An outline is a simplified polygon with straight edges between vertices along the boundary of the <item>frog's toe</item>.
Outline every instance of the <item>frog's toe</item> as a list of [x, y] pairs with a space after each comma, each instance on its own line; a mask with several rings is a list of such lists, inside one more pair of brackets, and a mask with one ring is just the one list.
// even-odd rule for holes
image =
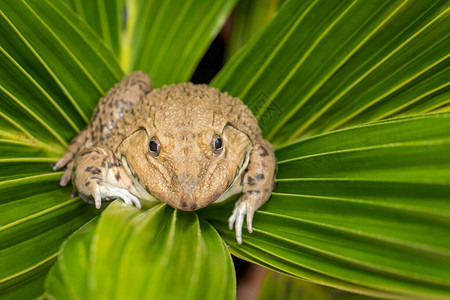
[[98, 210], [101, 207], [102, 201], [110, 201], [115, 199], [120, 198], [128, 205], [135, 205], [139, 209], [142, 207], [138, 198], [125, 189], [108, 183], [103, 181], [100, 177], [91, 177], [86, 181], [80, 181], [77, 185], [78, 191], [82, 199], [88, 202], [93, 203]]
[[228, 220], [230, 230], [232, 230], [234, 225], [236, 233], [236, 239], [239, 244], [242, 244], [242, 229], [245, 216], [247, 216], [247, 227], [249, 232], [252, 233], [252, 222], [254, 211], [251, 207], [246, 199], [239, 199], [236, 205], [231, 216]]
[[58, 160], [55, 164], [54, 163], [52, 168], [54, 172], [55, 171], [56, 171], [60, 169], [66, 165], [68, 161], [63, 157], [62, 158]]
[[134, 204], [139, 210], [141, 207], [141, 205], [139, 199], [126, 190], [124, 189], [118, 189], [121, 190], [117, 192], [117, 194], [125, 203], [129, 205], [133, 205]]
[[53, 166], [53, 170], [55, 171], [62, 168], [67, 166], [68, 169], [70, 165], [71, 166], [72, 166], [75, 155], [70, 151], [66, 151], [63, 155]]
[[236, 220], [237, 214], [236, 209], [234, 209], [232, 214], [229, 218], [228, 220], [229, 230], [233, 230], [233, 227]]
[[253, 219], [253, 218], [255, 211], [252, 207], [248, 207], [251, 205], [248, 205], [247, 210], [246, 219], [247, 217], [247, 228], [249, 233], [252, 233], [253, 231], [252, 223]]
[[101, 208], [102, 196], [102, 188], [99, 184], [92, 195], [92, 196], [94, 199], [94, 203], [96, 208], [99, 209]]
[[72, 175], [72, 167], [67, 167], [64, 172], [64, 173], [60, 179], [60, 186], [65, 186], [70, 182]]
[[[101, 189], [100, 195], [100, 199], [111, 199], [120, 198], [128, 205], [133, 205], [133, 204], [140, 210], [141, 206], [139, 199], [125, 189], [113, 186], [107, 185], [103, 185]], [[99, 206], [97, 208], [97, 201], [95, 201], [97, 209], [98, 208], [99, 208], [101, 203], [98, 204]]]

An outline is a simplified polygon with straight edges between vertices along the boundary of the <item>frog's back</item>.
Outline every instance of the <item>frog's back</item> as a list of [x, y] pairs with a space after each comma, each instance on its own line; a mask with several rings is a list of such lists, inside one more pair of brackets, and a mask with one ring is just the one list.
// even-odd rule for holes
[[155, 127], [170, 129], [175, 129], [183, 128], [188, 129], [193, 132], [199, 132], [208, 127], [215, 128], [221, 128], [228, 123], [249, 135], [251, 139], [261, 138], [261, 132], [257, 122], [253, 115], [246, 105], [241, 102], [238, 98], [231, 97], [227, 92], [223, 93], [216, 88], [211, 87], [204, 84], [182, 83], [181, 84], [165, 86], [159, 89], [154, 90], [143, 98], [136, 112], [142, 123], [146, 119], [152, 122]]

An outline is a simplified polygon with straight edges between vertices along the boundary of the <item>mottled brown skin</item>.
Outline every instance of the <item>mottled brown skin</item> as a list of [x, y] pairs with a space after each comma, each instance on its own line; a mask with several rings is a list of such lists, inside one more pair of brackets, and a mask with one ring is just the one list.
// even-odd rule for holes
[[180, 210], [196, 210], [214, 202], [219, 202], [234, 194], [242, 193], [229, 220], [230, 230], [235, 222], [237, 240], [241, 244], [243, 219], [246, 215], [248, 231], [252, 232], [252, 220], [254, 212], [268, 200], [274, 187], [276, 166], [274, 152], [270, 143], [263, 139], [257, 122], [251, 112], [240, 100], [209, 86], [186, 83], [167, 86], [153, 90], [150, 78], [144, 72], [135, 72], [114, 86], [100, 101], [88, 126], [75, 137], [60, 160], [55, 165], [54, 169], [67, 168], [59, 183], [64, 186], [71, 180], [85, 202], [94, 202], [97, 208], [101, 207], [101, 202], [119, 198], [140, 208], [139, 198], [147, 200], [160, 200]]

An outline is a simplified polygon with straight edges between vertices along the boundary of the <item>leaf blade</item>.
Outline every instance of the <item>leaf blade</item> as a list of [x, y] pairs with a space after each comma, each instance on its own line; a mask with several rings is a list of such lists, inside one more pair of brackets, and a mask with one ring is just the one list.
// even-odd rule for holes
[[[289, 141], [338, 128], [398, 115], [398, 106], [413, 104], [416, 98], [422, 98], [430, 89], [438, 91], [424, 101], [435, 101], [441, 105], [446, 98], [437, 98], [443, 93], [442, 80], [429, 78], [442, 72], [444, 77], [448, 72], [447, 45], [449, 40], [444, 25], [448, 18], [448, 11], [444, 2], [435, 2], [431, 5], [408, 0], [404, 1], [378, 1], [374, 2], [348, 1], [337, 6], [325, 1], [313, 1], [303, 2], [287, 1], [273, 20], [258, 37], [224, 67], [213, 81], [213, 85], [242, 99], [255, 113], [265, 136], [280, 146]], [[428, 81], [427, 90], [413, 89], [424, 81]], [[376, 105], [378, 110], [369, 110]], [[412, 63], [408, 59], [416, 56]], [[398, 84], [400, 80], [404, 80], [404, 84]]]
[[7, 1], [0, 3], [0, 38], [1, 42], [0, 59], [2, 74], [0, 82], [0, 94], [2, 105], [0, 116], [0, 191], [3, 195], [0, 201], [0, 262], [2, 266], [0, 277], [0, 296], [27, 295], [34, 298], [43, 292], [43, 279], [59, 252], [59, 245], [76, 229], [95, 216], [97, 212], [78, 198], [70, 199], [71, 188], [59, 188], [57, 182], [63, 172], [53, 172], [51, 166], [61, 155], [68, 142], [85, 124], [100, 95], [122, 76], [122, 72], [110, 53], [97, 38], [65, 5], [58, 1]]
[[[235, 283], [231, 258], [219, 236], [210, 225], [192, 213], [179, 212], [161, 204], [155, 206], [144, 212], [140, 212], [134, 208], [116, 201], [108, 207], [100, 218], [96, 227], [89, 230], [83, 229], [69, 239], [55, 268], [60, 271], [50, 273], [47, 281], [48, 292], [62, 290], [58, 288], [62, 282], [69, 286], [68, 291], [72, 291], [75, 297], [82, 297], [81, 291], [89, 291], [86, 299], [96, 299], [104, 297], [111, 299], [123, 299], [124, 294], [129, 299], [150, 299], [156, 297], [162, 297], [166, 299], [176, 299], [182, 296], [187, 299], [226, 299], [233, 298], [232, 294]], [[73, 272], [79, 263], [74, 255], [81, 253], [76, 249], [82, 249], [84, 265], [83, 272]], [[206, 279], [213, 288], [203, 289], [204, 283]], [[115, 245], [111, 248], [104, 245]], [[174, 284], [178, 287], [175, 291]], [[76, 280], [71, 279], [74, 275]]]
[[370, 295], [387, 293], [383, 297], [407, 298], [448, 297], [450, 290], [450, 282], [447, 275], [450, 271], [450, 243], [443, 239], [450, 225], [450, 212], [447, 199], [450, 194], [449, 126], [450, 113], [441, 113], [382, 121], [327, 133], [280, 148], [276, 153], [279, 160], [279, 170], [276, 187], [270, 200], [256, 213], [253, 226], [254, 234], [244, 233], [242, 247], [235, 242], [233, 233], [227, 229], [227, 223], [223, 216], [223, 210], [231, 210], [231, 206], [207, 208], [204, 214], [217, 229], [231, 247], [231, 251], [246, 259], [259, 260], [273, 269], [329, 285]]
[[[196, 65], [222, 26], [234, 5], [237, 1], [231, 0], [209, 1], [200, 1], [196, 0], [186, 1], [172, 0], [163, 2], [153, 1], [131, 1], [127, 4], [130, 9], [130, 23], [127, 28], [127, 39], [124, 45], [124, 54], [121, 59], [124, 70], [130, 71], [139, 69], [149, 73], [154, 81], [155, 87], [159, 87], [164, 84], [186, 82], [192, 74]], [[134, 60], [128, 61], [129, 57]]]

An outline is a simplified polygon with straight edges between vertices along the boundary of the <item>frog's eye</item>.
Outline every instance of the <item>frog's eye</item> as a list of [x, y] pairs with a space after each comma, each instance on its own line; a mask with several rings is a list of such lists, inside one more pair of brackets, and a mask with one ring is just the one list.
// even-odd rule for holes
[[223, 144], [222, 139], [219, 135], [215, 134], [212, 143], [212, 149], [213, 153], [218, 154], [222, 151], [223, 148]]
[[159, 142], [156, 137], [152, 137], [150, 140], [149, 145], [149, 150], [152, 155], [155, 156], [155, 157], [159, 155], [160, 151], [160, 146]]

